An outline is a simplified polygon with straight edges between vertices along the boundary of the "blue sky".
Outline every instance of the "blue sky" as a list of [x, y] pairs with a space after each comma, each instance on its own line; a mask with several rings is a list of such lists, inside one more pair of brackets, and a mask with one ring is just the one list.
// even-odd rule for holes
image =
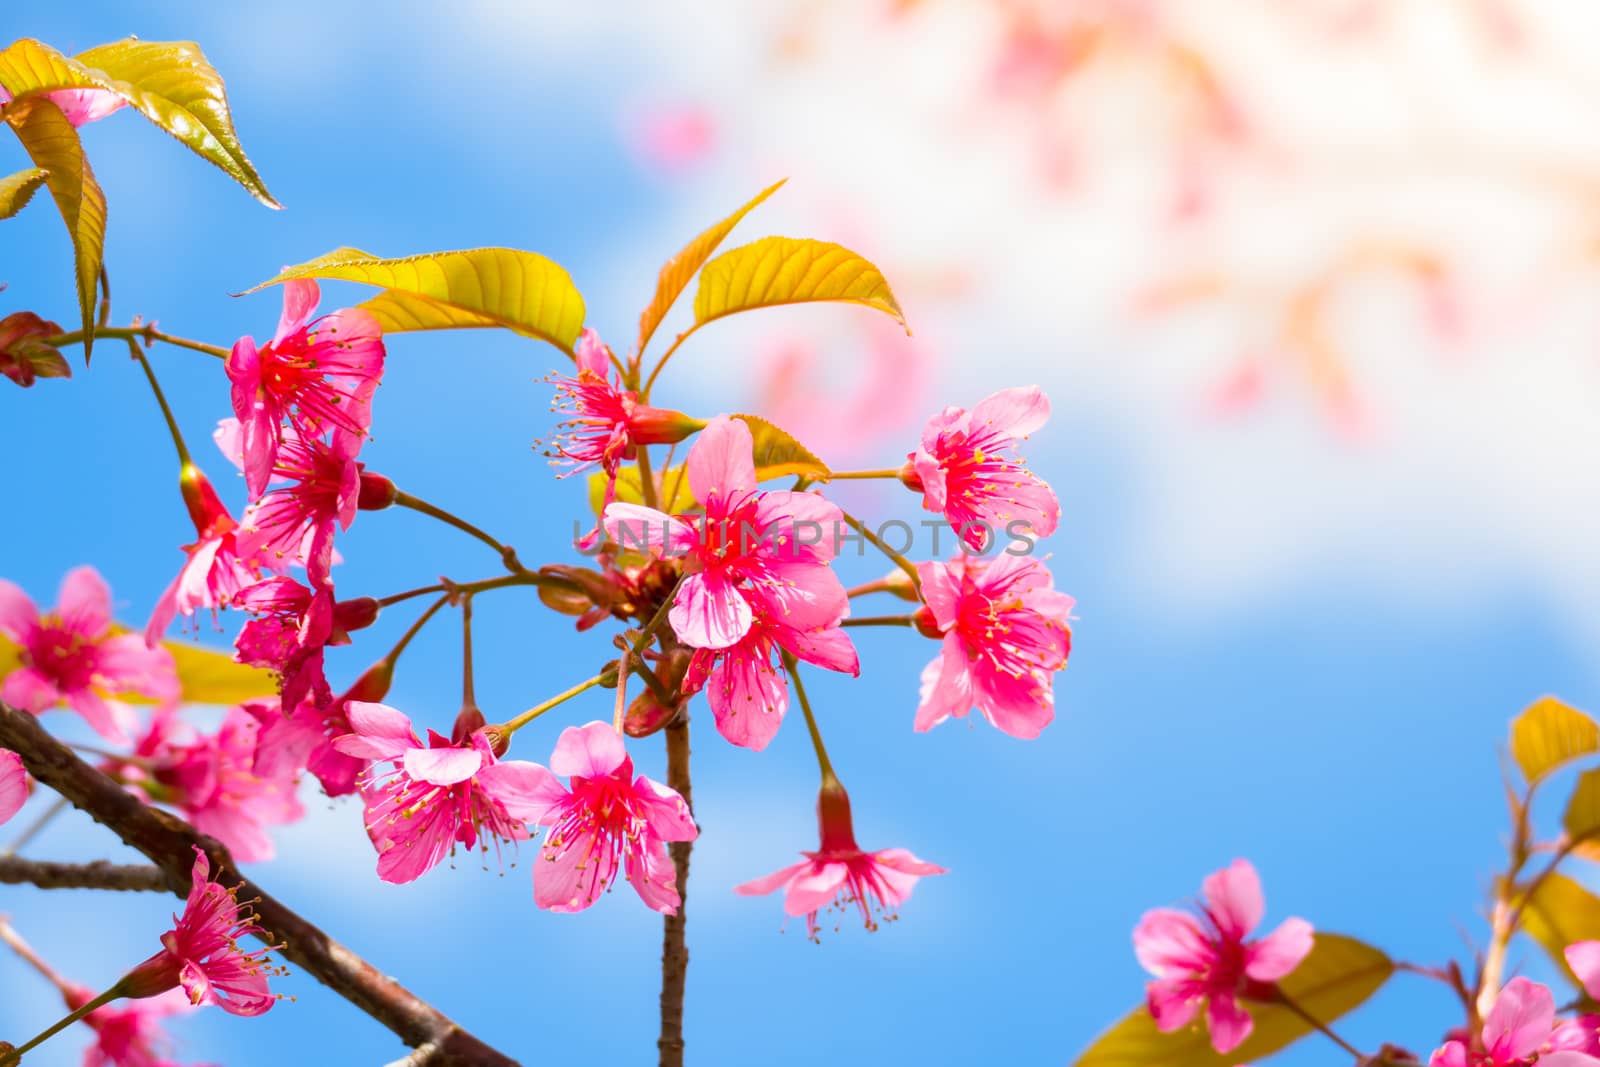
[[[1128, 935], [1143, 909], [1191, 897], [1205, 874], [1242, 855], [1261, 869], [1272, 923], [1293, 913], [1426, 964], [1460, 952], [1458, 925], [1482, 937], [1479, 910], [1504, 827], [1495, 751], [1514, 712], [1545, 692], [1600, 707], [1591, 637], [1558, 599], [1508, 569], [1448, 568], [1420, 589], [1325, 541], [1249, 594], [1166, 595], [1138, 553], [1167, 482], [1145, 478], [1121, 407], [1097, 415], [1053, 337], [987, 352], [980, 369], [945, 368], [938, 402], [970, 404], [990, 389], [1037, 380], [1059, 394], [1057, 419], [1029, 444], [1033, 467], [1061, 493], [1066, 517], [1051, 550], [1059, 586], [1079, 598], [1073, 662], [1057, 682], [1059, 719], [1033, 744], [959, 722], [913, 735], [917, 675], [935, 646], [911, 635], [861, 630], [862, 679], [818, 678], [809, 685], [866, 847], [905, 846], [952, 872], [923, 882], [899, 922], [871, 935], [849, 925], [813, 946], [771, 899], [734, 898], [731, 885], [786, 864], [813, 840], [814, 762], [797, 721], [761, 756], [727, 747], [696, 709], [695, 794], [702, 831], [689, 892], [691, 1062], [1063, 1063], [1142, 996]], [[602, 334], [626, 337], [671, 238], [649, 259], [623, 261], [660, 222], [721, 193], [643, 171], [619, 140], [618, 108], [651, 91], [650, 70], [595, 51], [508, 58], [490, 7], [446, 16], [398, 8], [374, 23], [351, 7], [292, 2], [236, 14], [212, 5], [10, 4], [4, 31], [75, 51], [121, 35], [197, 39], [225, 77], [242, 142], [286, 210], [274, 214], [130, 113], [84, 131], [111, 208], [107, 250], [117, 322], [142, 313], [173, 332], [221, 343], [272, 332], [278, 295], [231, 296], [290, 264], [347, 244], [389, 256], [492, 243], [540, 251], [570, 269]], [[356, 806], [307, 798], [311, 819], [279, 835], [283, 859], [256, 872], [264, 884], [488, 1041], [523, 1060], [649, 1061], [655, 1033], [660, 921], [620, 890], [581, 916], [546, 915], [533, 907], [526, 860], [497, 877], [466, 861], [403, 888], [377, 882]], [[109, 344], [70, 382], [1, 392], [11, 506], [2, 572], [46, 602], [66, 569], [90, 561], [110, 579], [122, 619], [141, 622], [172, 574], [187, 534], [169, 443], [137, 370]], [[394, 338], [366, 461], [409, 491], [465, 513], [536, 561], [562, 559], [583, 488], [554, 481], [531, 443], [547, 432], [551, 349], [506, 335], [468, 333]], [[403, 1051], [381, 1028], [298, 973], [282, 985], [298, 998], [255, 1021], [202, 1012], [176, 1024], [184, 1061], [386, 1063]], [[105, 984], [151, 951], [174, 901], [0, 889], [0, 908], [53, 962], [85, 984]], [[504, 718], [589, 674], [606, 652], [516, 590], [478, 602], [479, 697], [492, 718]], [[491, 575], [495, 561], [477, 545], [412, 514], [363, 514], [342, 544], [341, 592], [381, 594], [435, 580]], [[70, 258], [59, 222], [44, 199], [0, 229], [0, 313], [25, 307], [70, 323]], [[1363, 1048], [1395, 1039], [1425, 1054], [1455, 1021], [1443, 992], [1403, 976], [1341, 1030]], [[457, 704], [456, 630], [448, 619], [432, 627], [405, 658], [389, 702], [443, 729]], [[163, 349], [154, 360], [197, 455], [228, 402], [221, 366], [201, 355]], [[16, 962], [1, 957], [0, 1033], [15, 1041], [55, 1017], [51, 994]], [[675, 402], [735, 406], [748, 398], [686, 352], [670, 395]], [[114, 841], [87, 821], [63, 823], [33, 850], [40, 856], [119, 855]], [[335, 683], [355, 676], [411, 619], [399, 609], [329, 662]], [[518, 738], [517, 756], [544, 760], [560, 726], [608, 713], [598, 693]], [[912, 498], [855, 496], [856, 506], [915, 520]], [[29, 1057], [35, 1067], [78, 1062], [74, 1037]], [[1325, 1064], [1330, 1050], [1309, 1042], [1274, 1062]], [[642, 770], [663, 777], [659, 744], [632, 746]], [[880, 573], [871, 561], [844, 563], [848, 581]], [[792, 187], [808, 183], [804, 158], [788, 160]], [[0, 167], [21, 167], [20, 150], [4, 148]], [[356, 292], [327, 287], [328, 307]], [[946, 313], [927, 309], [936, 341]]]

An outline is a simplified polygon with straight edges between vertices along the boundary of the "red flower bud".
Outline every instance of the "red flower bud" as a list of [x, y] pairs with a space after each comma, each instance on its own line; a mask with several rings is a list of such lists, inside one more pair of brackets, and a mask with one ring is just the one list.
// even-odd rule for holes
[[627, 419], [628, 438], [631, 444], [671, 444], [679, 442], [706, 426], [706, 422], [678, 411], [634, 404], [629, 407]]
[[454, 745], [461, 746], [469, 744], [471, 736], [486, 725], [486, 720], [481, 710], [474, 705], [467, 705], [460, 710], [452, 728], [451, 741]]
[[333, 624], [335, 628], [346, 633], [371, 626], [377, 619], [381, 610], [381, 603], [374, 597], [357, 597], [336, 602], [333, 608]]
[[393, 506], [398, 494], [397, 488], [391, 480], [384, 476], [363, 469], [360, 473], [358, 507], [362, 510], [381, 510]]
[[391, 661], [384, 659], [378, 661], [368, 668], [336, 702], [336, 707], [342, 707], [346, 701], [380, 702], [387, 696], [393, 679], [394, 665]]
[[936, 618], [930, 608], [924, 605], [913, 614], [912, 623], [916, 630], [924, 636], [941, 641], [944, 635], [940, 629]]
[[924, 491], [924, 484], [914, 465], [913, 461], [908, 459], [898, 473], [898, 477], [902, 484], [912, 491], [920, 493]]
[[225, 508], [206, 476], [197, 466], [190, 462], [184, 464], [180, 471], [180, 490], [197, 532], [202, 539], [221, 535], [235, 528], [237, 524]]

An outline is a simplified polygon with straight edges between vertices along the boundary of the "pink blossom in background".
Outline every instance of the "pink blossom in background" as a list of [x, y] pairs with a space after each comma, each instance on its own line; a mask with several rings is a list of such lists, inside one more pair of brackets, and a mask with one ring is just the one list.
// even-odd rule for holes
[[1429, 1061], [1429, 1067], [1523, 1067], [1536, 1061], [1544, 1067], [1600, 1067], [1600, 1059], [1572, 1048], [1552, 1048], [1551, 1042], [1556, 1031], [1555, 1005], [1551, 992], [1546, 986], [1523, 977], [1513, 979], [1501, 990], [1484, 1022], [1480, 1035], [1483, 1051], [1472, 1050], [1463, 1040], [1451, 1040], [1435, 1051]]
[[269, 491], [246, 510], [238, 535], [238, 549], [245, 558], [256, 559], [280, 574], [296, 563], [303, 563], [312, 586], [328, 584], [334, 557], [333, 540], [337, 529], [348, 529], [354, 519], [359, 499], [360, 471], [355, 459], [319, 438], [305, 436], [286, 428], [279, 444], [274, 472], [291, 483]]
[[176, 616], [193, 617], [198, 610], [207, 609], [215, 613], [229, 605], [240, 590], [256, 582], [260, 576], [260, 569], [255, 560], [240, 553], [237, 535], [237, 523], [221, 502], [206, 476], [197, 466], [187, 463], [180, 472], [180, 487], [199, 539], [183, 548], [185, 560], [177, 575], [159, 599], [145, 630], [145, 641], [151, 648], [157, 645]]
[[20, 646], [20, 665], [5, 677], [0, 699], [35, 715], [63, 703], [79, 713], [97, 733], [116, 744], [128, 744], [138, 721], [134, 710], [114, 697], [131, 692], [160, 701], [176, 700], [180, 692], [171, 654], [160, 648], [149, 648], [137, 635], [112, 633], [110, 590], [97, 571], [84, 565], [69, 572], [62, 581], [56, 611], [42, 615], [31, 600], [16, 584], [0, 579], [0, 632]]
[[[82, 1067], [182, 1067], [168, 1057], [173, 1042], [162, 1028], [162, 1020], [192, 1010], [192, 1006], [182, 989], [175, 989], [151, 998], [126, 1002], [115, 1002], [94, 1010], [82, 1022], [94, 1032], [94, 1040], [84, 1052]], [[93, 999], [94, 993], [85, 987], [70, 985], [63, 991], [69, 1007], [74, 1010]]]
[[1037, 386], [1010, 389], [992, 394], [970, 411], [952, 406], [930, 419], [923, 430], [921, 447], [909, 456], [906, 481], [922, 492], [924, 509], [943, 513], [960, 538], [975, 551], [982, 551], [987, 542], [1009, 533], [1009, 524], [1024, 523], [1027, 535], [1040, 539], [1054, 533], [1059, 519], [1059, 505], [1052, 488], [1029, 472], [1013, 453], [1017, 444], [1046, 423], [1050, 412], [1048, 400]]
[[941, 635], [941, 654], [924, 669], [915, 730], [927, 731], [952, 716], [963, 717], [975, 706], [993, 726], [1013, 736], [1033, 740], [1052, 721], [1054, 713], [1053, 673], [1065, 667], [1071, 651], [1070, 615], [1074, 599], [1054, 589], [1051, 573], [1042, 561], [1002, 553], [992, 559], [959, 555], [948, 563], [928, 562], [917, 564], [926, 608], [919, 614], [926, 633]]
[[341, 753], [371, 762], [360, 786], [366, 806], [366, 829], [378, 853], [378, 874], [385, 882], [412, 882], [454, 852], [458, 844], [471, 851], [482, 837], [512, 843], [529, 838], [525, 823], [544, 807], [535, 794], [545, 772], [539, 765], [521, 761], [498, 762], [486, 731], [477, 729], [465, 743], [457, 744], [430, 730], [426, 748], [419, 740], [405, 714], [381, 704], [351, 701], [346, 710], [352, 732], [335, 739], [334, 745]]
[[[622, 740], [610, 724], [598, 721], [563, 730], [547, 768], [536, 766], [538, 774], [518, 784], [518, 816], [548, 829], [534, 869], [534, 890], [537, 906], [562, 914], [588, 909], [614, 882], [619, 869], [647, 907], [665, 914], [675, 914], [681, 901], [676, 888], [676, 873], [664, 844], [670, 841], [693, 841], [699, 833], [685, 800], [674, 790], [643, 775], [636, 777]], [[556, 776], [568, 776], [570, 785], [563, 787]]]
[[268, 986], [268, 947], [246, 952], [238, 943], [245, 937], [262, 934], [252, 911], [237, 902], [235, 889], [227, 889], [209, 878], [210, 865], [205, 853], [197, 845], [191, 888], [182, 915], [175, 918], [174, 928], [161, 936], [163, 950], [138, 966], [122, 980], [133, 998], [150, 997], [181, 986], [192, 1005], [214, 1004], [233, 1015], [254, 1016], [267, 1012], [276, 1001]]
[[710, 422], [694, 441], [686, 462], [693, 496], [705, 509], [699, 525], [641, 505], [614, 503], [605, 508], [604, 532], [626, 550], [648, 546], [652, 552], [685, 556], [685, 574], [675, 594], [669, 620], [680, 640], [694, 648], [727, 649], [742, 640], [753, 628], [758, 603], [771, 619], [793, 615], [807, 620], [842, 619], [849, 608], [844, 588], [828, 564], [836, 554], [835, 532], [843, 527], [840, 509], [816, 494], [757, 488], [751, 431], [744, 422], [721, 415]]
[[16, 753], [9, 750], [0, 749], [0, 823], [4, 823], [13, 817], [25, 804], [29, 795], [27, 774], [20, 756]]
[[626, 122], [627, 141], [634, 153], [647, 165], [667, 171], [681, 171], [703, 161], [715, 149], [717, 129], [715, 119], [707, 108], [690, 104], [669, 104], [648, 105]]
[[227, 712], [215, 734], [201, 734], [182, 721], [173, 709], [158, 709], [133, 754], [135, 759], [117, 769], [122, 778], [146, 792], [151, 800], [175, 808], [198, 829], [219, 839], [241, 863], [271, 860], [277, 852], [266, 827], [296, 822], [305, 814], [295, 795], [296, 768], [274, 776], [263, 775], [255, 768], [261, 708], [238, 705]]
[[331, 430], [333, 451], [347, 458], [357, 454], [371, 424], [371, 400], [381, 378], [386, 354], [380, 327], [370, 313], [358, 308], [343, 309], [319, 318], [314, 317], [321, 293], [315, 280], [292, 280], [283, 284], [284, 308], [273, 340], [258, 349], [252, 337], [242, 337], [234, 346], [225, 366], [232, 388], [232, 404], [241, 429], [241, 454], [250, 500], [260, 499], [276, 466], [284, 425], [288, 421], [301, 438], [317, 437]]
[[1264, 900], [1256, 871], [1247, 860], [1235, 860], [1230, 866], [1205, 878], [1202, 900], [1195, 914], [1168, 908], [1146, 912], [1132, 935], [1138, 962], [1156, 978], [1147, 985], [1147, 1006], [1162, 1033], [1189, 1026], [1203, 1006], [1214, 1049], [1225, 1054], [1238, 1047], [1251, 1033], [1254, 1021], [1237, 999], [1249, 982], [1274, 983], [1293, 972], [1313, 948], [1313, 929], [1307, 921], [1289, 918], [1270, 934], [1258, 940], [1246, 940], [1263, 918]]
[[765, 895], [785, 888], [784, 910], [789, 917], [806, 917], [808, 936], [815, 940], [819, 931], [818, 917], [821, 910], [855, 905], [867, 930], [877, 930], [879, 915], [890, 921], [898, 917], [895, 910], [909, 898], [919, 877], [947, 873], [945, 868], [921, 860], [906, 849], [897, 848], [866, 852], [856, 845], [848, 795], [839, 783], [829, 777], [819, 795], [818, 808], [820, 843], [818, 851], [802, 853], [807, 859], [764, 877], [734, 887], [739, 895]]
[[[96, 89], [65, 89], [43, 94], [59, 108], [74, 127], [79, 127], [106, 117], [127, 106], [127, 100], [115, 91]], [[0, 104], [9, 103], [12, 97], [9, 91], [0, 85]]]

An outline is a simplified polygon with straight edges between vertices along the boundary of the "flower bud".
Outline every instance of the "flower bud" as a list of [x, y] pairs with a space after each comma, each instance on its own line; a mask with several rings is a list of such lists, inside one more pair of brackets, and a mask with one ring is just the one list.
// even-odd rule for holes
[[912, 625], [921, 635], [940, 641], [944, 636], [931, 609], [924, 605], [915, 612], [912, 617]]
[[342, 707], [347, 701], [380, 702], [387, 696], [393, 679], [394, 663], [387, 659], [381, 659], [369, 667], [336, 702], [336, 706]]
[[381, 604], [376, 598], [364, 596], [336, 602], [333, 607], [333, 624], [335, 628], [346, 633], [371, 626], [377, 619], [381, 610]]
[[71, 378], [70, 367], [64, 357], [53, 347], [43, 342], [42, 338], [63, 332], [60, 326], [31, 312], [15, 312], [0, 319], [0, 373], [24, 388], [31, 387], [38, 378]]
[[909, 459], [899, 470], [898, 477], [901, 483], [914, 492], [920, 493], [924, 491], [924, 485], [921, 477], [916, 470], [913, 460]]
[[486, 720], [481, 710], [474, 705], [466, 705], [459, 712], [454, 723], [451, 736], [451, 742], [455, 745], [466, 745], [474, 733], [486, 725]]
[[705, 427], [708, 423], [674, 410], [657, 408], [646, 405], [632, 405], [629, 411], [627, 422], [628, 437], [632, 444], [671, 444], [679, 442]]
[[180, 471], [180, 490], [198, 535], [202, 538], [218, 536], [234, 528], [236, 524], [223, 505], [211, 484], [201, 469], [191, 462], [185, 462]]
[[850, 851], [858, 848], [854, 837], [849, 796], [842, 784], [831, 772], [825, 772], [819, 793], [817, 806], [821, 852]]
[[359, 510], [382, 510], [393, 505], [398, 495], [398, 490], [394, 483], [385, 476], [364, 469], [360, 472], [359, 485], [358, 506]]
[[896, 566], [883, 579], [885, 590], [904, 600], [912, 602], [920, 602], [920, 595], [908, 572]]
[[664, 706], [647, 690], [630, 702], [624, 715], [624, 731], [629, 737], [636, 738], [648, 737], [667, 726], [678, 714], [679, 706]]

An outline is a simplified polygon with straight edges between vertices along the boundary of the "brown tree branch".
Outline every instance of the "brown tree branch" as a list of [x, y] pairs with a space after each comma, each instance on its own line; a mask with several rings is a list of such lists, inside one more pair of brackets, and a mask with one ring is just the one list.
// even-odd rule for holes
[[[683, 1015], [689, 954], [686, 941], [686, 917], [687, 889], [692, 841], [669, 842], [669, 851], [674, 864], [680, 904], [675, 914], [663, 916], [662, 984], [660, 998], [661, 1029], [658, 1044], [660, 1067], [682, 1067], [684, 1060]], [[664, 729], [667, 752], [667, 784], [681, 795], [692, 812], [688, 715], [681, 711], [674, 721]]]
[[120, 891], [170, 892], [169, 878], [164, 870], [152, 865], [121, 865], [99, 860], [85, 864], [29, 860], [11, 856], [0, 856], [0, 884], [27, 884], [43, 889], [90, 889]]
[[436, 1052], [428, 1062], [443, 1067], [518, 1067], [517, 1062], [489, 1047], [240, 874], [227, 849], [170, 814], [148, 806], [51, 737], [34, 717], [0, 702], [0, 746], [18, 752], [32, 777], [52, 788], [153, 861], [164, 872], [166, 888], [181, 897], [188, 893], [194, 846], [201, 846], [210, 859], [214, 879], [227, 885], [240, 884], [239, 897], [256, 899], [253, 907], [267, 943], [281, 945], [280, 954], [396, 1034], [410, 1047], [432, 1046]]

